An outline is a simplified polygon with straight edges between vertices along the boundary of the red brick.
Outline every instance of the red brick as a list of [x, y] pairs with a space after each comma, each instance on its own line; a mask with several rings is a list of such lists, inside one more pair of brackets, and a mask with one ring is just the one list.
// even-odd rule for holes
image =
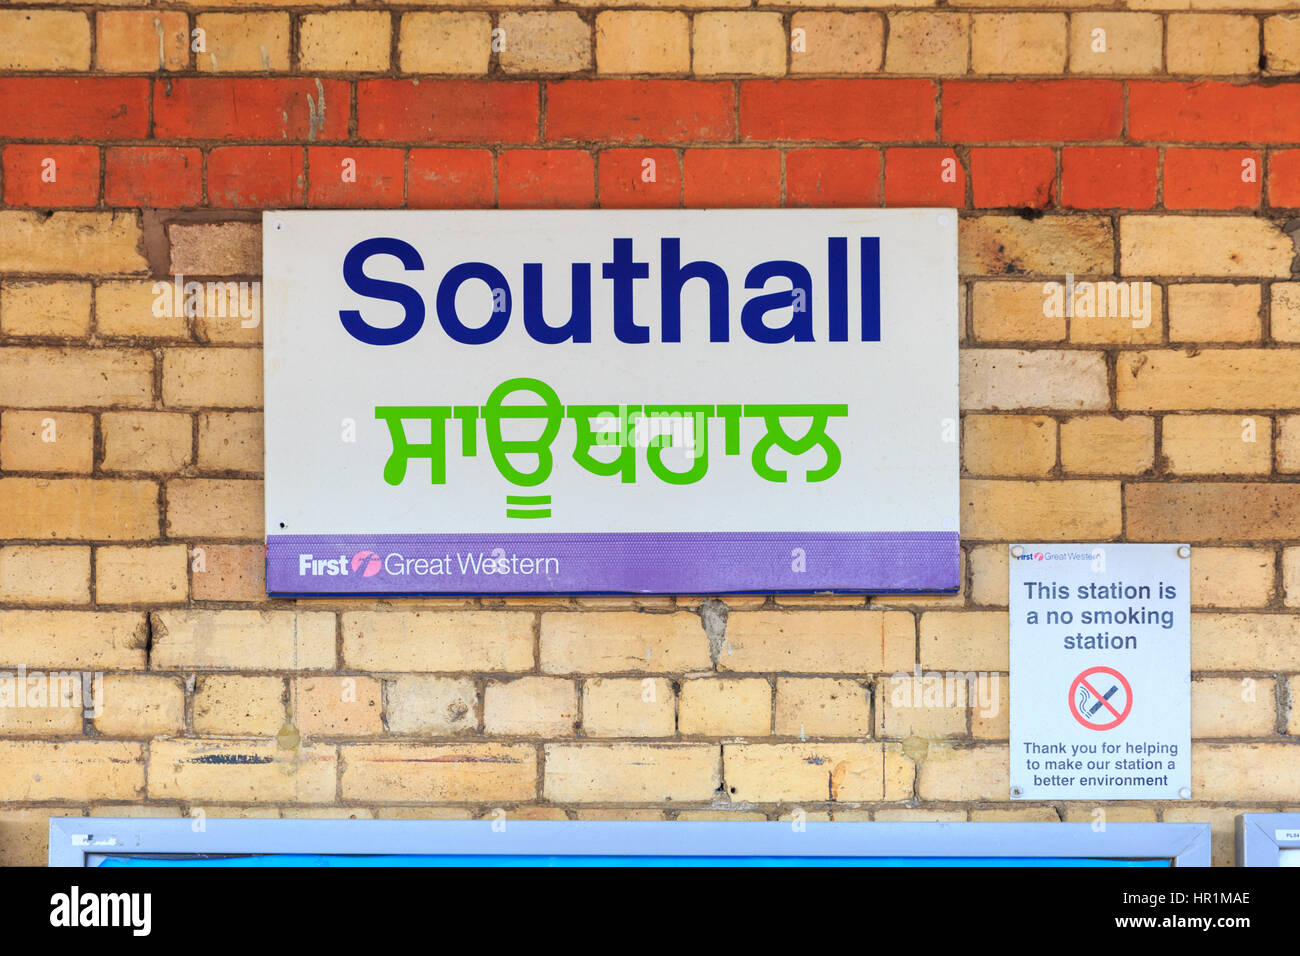
[[[3, 183], [5, 203], [10, 206], [60, 207], [95, 206], [99, 193], [99, 149], [92, 146], [9, 145], [3, 150]], [[43, 181], [48, 168], [54, 181]], [[46, 160], [53, 160], [53, 167], [46, 167]]]
[[973, 204], [978, 208], [1025, 207], [1041, 209], [1051, 205], [1054, 200], [1056, 167], [1054, 151], [1048, 147], [1019, 148], [1011, 147], [974, 148], [970, 152], [971, 179]]
[[1105, 80], [1054, 80], [1018, 81], [951, 81], [943, 84], [942, 125], [943, 140], [950, 142], [1041, 142], [1109, 140], [1121, 135], [1124, 109], [1122, 83]]
[[779, 206], [780, 200], [780, 153], [773, 149], [725, 149], [691, 149], [686, 151], [684, 160], [685, 180], [685, 205], [689, 208], [750, 208]]
[[1129, 84], [1129, 136], [1133, 141], [1234, 143], [1239, 142], [1265, 143], [1276, 142], [1292, 143], [1300, 141], [1300, 86], [1292, 84], [1240, 86], [1222, 82], [1182, 83], [1178, 82], [1137, 81]]
[[[157, 80], [154, 86], [154, 139], [268, 140], [335, 140], [347, 138], [350, 115], [349, 83], [338, 80], [303, 78], [256, 78], [194, 77]], [[324, 103], [323, 124], [314, 117], [320, 115], [321, 99]]]
[[1273, 151], [1268, 159], [1268, 204], [1277, 207], [1300, 207], [1300, 149]]
[[1062, 151], [1062, 206], [1080, 209], [1149, 209], [1154, 205], [1157, 189], [1158, 150], [1153, 147], [1065, 147]]
[[210, 205], [220, 208], [235, 208], [301, 205], [303, 195], [303, 149], [295, 146], [234, 146], [213, 149], [208, 158], [208, 191]]
[[792, 206], [859, 207], [878, 206], [881, 200], [880, 177], [882, 158], [880, 151], [873, 149], [830, 149], [809, 148], [789, 150], [786, 154], [786, 204]]
[[198, 205], [202, 199], [203, 165], [201, 151], [195, 148], [161, 147], [109, 147], [106, 153], [105, 201], [111, 206], [146, 206], [154, 208], [178, 208]]
[[358, 133], [363, 140], [405, 142], [530, 143], [538, 141], [539, 89], [538, 83], [464, 80], [405, 80], [378, 79], [358, 82]]
[[[403, 151], [395, 148], [346, 147], [309, 147], [307, 151], [309, 189], [308, 198], [310, 206], [344, 208], [355, 207], [386, 208], [401, 207], [404, 198], [405, 158]], [[354, 181], [343, 181], [344, 160], [353, 160]]]
[[[1256, 208], [1260, 205], [1262, 186], [1262, 158], [1260, 153], [1244, 150], [1170, 148], [1165, 150], [1163, 174], [1163, 198], [1166, 209], [1229, 209]], [[1244, 183], [1242, 161], [1253, 159], [1254, 181]]]
[[[900, 147], [885, 150], [885, 202], [887, 206], [965, 207], [966, 175], [960, 160], [952, 149], [923, 147], [915, 148]], [[949, 159], [955, 163], [955, 182], [943, 181], [944, 162]]]
[[740, 121], [742, 138], [761, 141], [935, 141], [936, 86], [932, 81], [917, 79], [822, 79], [818, 80], [760, 80], [741, 82]]
[[595, 204], [595, 179], [594, 164], [591, 154], [582, 150], [537, 149], [533, 150], [508, 150], [501, 153], [498, 163], [498, 182], [499, 204], [502, 208], [588, 208]]
[[[651, 149], [621, 148], [601, 151], [598, 160], [598, 185], [600, 206], [607, 208], [660, 208], [679, 207], [682, 202], [682, 175], [680, 162], [676, 152], [670, 149]], [[653, 181], [646, 182], [645, 176], [652, 168], [654, 177]], [[647, 165], [646, 160], [653, 160], [653, 168]]]
[[493, 156], [487, 149], [434, 149], [412, 149], [408, 155], [409, 178], [407, 202], [409, 208], [427, 209], [492, 207], [495, 203]]
[[65, 139], [145, 138], [149, 131], [149, 92], [147, 79], [139, 78], [0, 77], [0, 115], [3, 119], [3, 136], [10, 139], [29, 139], [46, 137]]
[[729, 141], [734, 138], [734, 103], [733, 84], [729, 82], [682, 80], [576, 80], [549, 83], [547, 93], [546, 138], [551, 141], [579, 141], [597, 140], [611, 143]]

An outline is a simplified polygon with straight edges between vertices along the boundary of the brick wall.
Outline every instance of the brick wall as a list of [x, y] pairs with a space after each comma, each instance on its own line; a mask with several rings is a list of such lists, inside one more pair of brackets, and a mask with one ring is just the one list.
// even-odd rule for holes
[[[997, 706], [897, 707], [889, 675], [924, 670], [1007, 670], [1007, 540], [1192, 541], [1194, 802], [1104, 806], [1108, 820], [1211, 820], [1218, 862], [1229, 862], [1233, 813], [1300, 806], [1300, 483], [1300, 285], [1295, 270], [1300, 178], [1300, 19], [1274, 0], [1043, 0], [1036, 11], [1009, 0], [564, 0], [410, 1], [187, 0], [139, 10], [125, 0], [0, 5], [0, 658], [5, 668], [103, 673], [101, 714], [57, 699], [0, 707], [0, 861], [41, 861], [48, 814], [702, 819], [1097, 820], [1093, 804], [1012, 805], [1007, 798], [1006, 679]], [[701, 597], [268, 602], [262, 581], [260, 329], [230, 318], [154, 315], [152, 283], [172, 277], [259, 279], [261, 209], [271, 207], [958, 206], [961, 210], [964, 587], [957, 597]], [[1044, 284], [1065, 277], [1153, 282], [1151, 321], [1044, 314]]]

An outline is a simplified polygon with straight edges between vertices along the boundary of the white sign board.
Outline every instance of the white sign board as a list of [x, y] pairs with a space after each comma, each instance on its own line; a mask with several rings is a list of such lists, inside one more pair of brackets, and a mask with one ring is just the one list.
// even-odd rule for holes
[[502, 593], [952, 590], [958, 586], [957, 219], [953, 210], [927, 210], [267, 212], [264, 221], [267, 581], [270, 593]]
[[1162, 800], [1190, 798], [1190, 548], [1176, 544], [1028, 544], [1012, 545], [1010, 557], [1010, 778], [1012, 798], [1028, 800]]

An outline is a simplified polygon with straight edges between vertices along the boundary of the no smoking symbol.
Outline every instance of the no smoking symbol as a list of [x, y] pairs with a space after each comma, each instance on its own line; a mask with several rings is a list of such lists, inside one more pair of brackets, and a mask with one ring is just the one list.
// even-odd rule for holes
[[1075, 678], [1069, 693], [1069, 705], [1071, 714], [1086, 728], [1101, 731], [1112, 729], [1122, 723], [1130, 713], [1132, 706], [1132, 690], [1126, 678], [1117, 670], [1103, 665], [1087, 669]]

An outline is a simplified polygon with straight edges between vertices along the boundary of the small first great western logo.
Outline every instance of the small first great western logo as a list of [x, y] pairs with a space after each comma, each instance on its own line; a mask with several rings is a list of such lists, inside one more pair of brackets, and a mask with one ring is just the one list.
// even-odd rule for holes
[[56, 927], [130, 927], [134, 936], [148, 936], [151, 931], [151, 894], [147, 892], [125, 893], [82, 893], [77, 885], [73, 885], [68, 893], [56, 893], [51, 898], [50, 925]]

